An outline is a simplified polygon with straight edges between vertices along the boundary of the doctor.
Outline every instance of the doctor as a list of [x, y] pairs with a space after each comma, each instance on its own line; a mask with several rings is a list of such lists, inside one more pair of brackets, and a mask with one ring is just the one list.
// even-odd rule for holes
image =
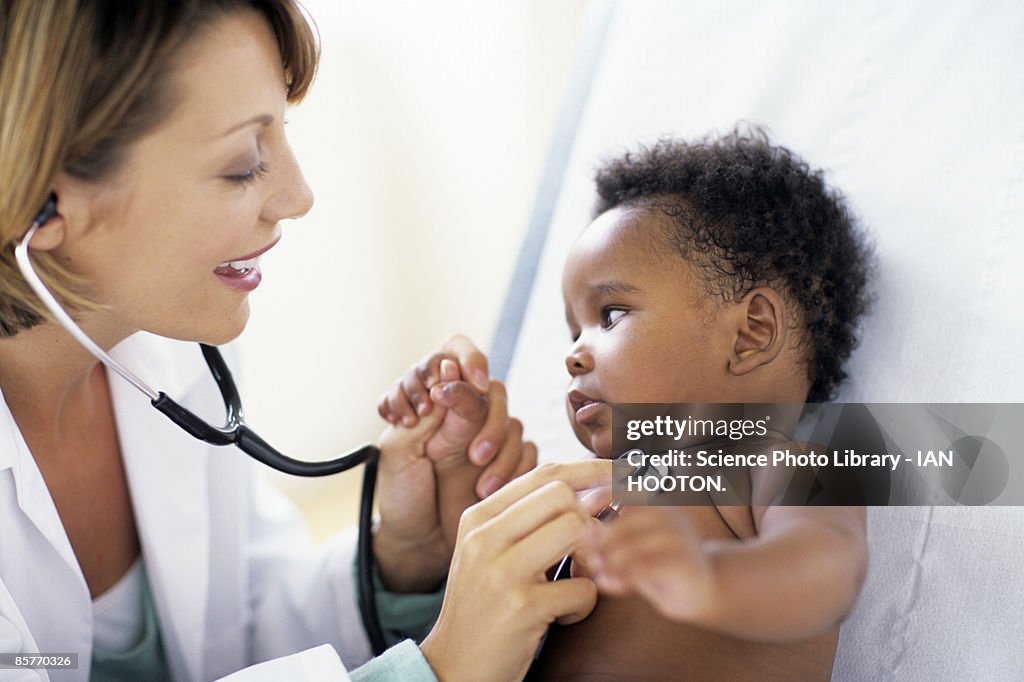
[[[248, 317], [247, 294], [261, 282], [257, 256], [278, 243], [281, 220], [304, 215], [313, 200], [284, 136], [284, 107], [302, 98], [313, 77], [318, 56], [310, 29], [292, 0], [151, 0], [147, 2], [0, 0], [0, 439], [0, 653], [76, 653], [77, 670], [0, 669], [0, 680], [156, 679], [207, 680], [234, 673], [237, 679], [340, 680], [370, 656], [353, 594], [351, 536], [316, 550], [304, 542], [295, 513], [254, 477], [252, 462], [237, 450], [208, 447], [175, 427], [118, 377], [112, 376], [48, 315], [17, 270], [12, 252], [50, 193], [57, 193], [57, 210], [29, 243], [35, 269], [91, 338], [156, 387], [209, 414], [219, 414], [219, 397], [193, 342], [223, 344], [242, 332]], [[420, 647], [406, 640], [351, 673], [354, 680], [476, 680], [521, 678], [546, 624], [559, 617], [581, 618], [594, 606], [595, 586], [583, 577], [549, 585], [543, 569], [580, 545], [588, 514], [572, 492], [609, 480], [607, 462], [591, 461], [532, 470], [465, 512], [454, 549], [440, 537], [433, 473], [423, 454], [426, 418], [410, 437], [390, 437], [381, 444], [381, 518], [373, 543], [379, 569], [377, 602], [386, 629], [402, 634], [429, 628], [447, 574], [441, 614]], [[533, 454], [506, 415], [499, 384], [476, 380], [492, 397], [480, 432], [497, 450], [479, 481], [495, 474], [507, 481], [530, 464]], [[486, 361], [468, 341], [456, 337], [443, 348], [466, 377], [486, 376]]]

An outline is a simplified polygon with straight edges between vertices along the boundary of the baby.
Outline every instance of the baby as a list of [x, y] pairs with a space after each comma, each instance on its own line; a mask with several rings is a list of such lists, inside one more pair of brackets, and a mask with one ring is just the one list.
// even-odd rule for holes
[[[569, 418], [578, 440], [600, 457], [613, 457], [611, 405], [618, 403], [794, 403], [827, 401], [845, 376], [842, 366], [855, 345], [854, 327], [866, 307], [869, 252], [841, 197], [800, 159], [756, 130], [688, 143], [665, 141], [611, 161], [599, 171], [597, 216], [573, 244], [562, 275], [566, 315], [573, 342], [567, 357]], [[572, 626], [553, 626], [530, 679], [829, 680], [840, 623], [856, 599], [867, 561], [863, 507], [717, 506], [709, 497], [706, 506], [628, 507], [609, 525], [596, 524], [591, 551], [576, 557], [578, 568], [591, 575], [604, 595], [589, 618]], [[449, 365], [443, 382], [436, 356], [431, 371], [411, 371], [384, 413], [394, 422], [418, 407], [409, 394], [423, 395], [433, 385], [465, 388]], [[472, 503], [474, 472], [469, 469], [456, 484], [468, 489], [466, 504]], [[457, 523], [453, 510], [447, 524], [452, 534]]]
[[[577, 237], [562, 274], [566, 316], [573, 343], [567, 356], [569, 417], [578, 440], [600, 457], [613, 456], [611, 406], [617, 403], [797, 403], [828, 401], [845, 375], [841, 367], [855, 345], [854, 326], [865, 309], [869, 251], [840, 196], [800, 159], [756, 130], [691, 143], [665, 141], [611, 161], [598, 171], [596, 219]], [[867, 563], [863, 507], [716, 506], [710, 497], [704, 506], [625, 508], [618, 519], [595, 533], [593, 553], [580, 558], [605, 596], [588, 619], [573, 626], [553, 629], [531, 677], [538, 679], [829, 680], [840, 623], [856, 599]]]

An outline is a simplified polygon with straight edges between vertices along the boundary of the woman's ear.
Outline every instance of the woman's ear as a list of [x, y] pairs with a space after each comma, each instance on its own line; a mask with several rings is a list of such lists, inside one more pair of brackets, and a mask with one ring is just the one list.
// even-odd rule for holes
[[785, 306], [782, 297], [773, 289], [766, 287], [759, 287], [749, 292], [742, 298], [737, 307], [738, 319], [734, 348], [729, 361], [729, 371], [735, 375], [744, 375], [775, 360], [784, 347], [787, 328]]
[[103, 194], [97, 191], [96, 187], [62, 172], [58, 175], [53, 187], [56, 198], [56, 209], [45, 223], [38, 228], [29, 246], [37, 251], [51, 251], [65, 244], [84, 233], [96, 211], [96, 204]]

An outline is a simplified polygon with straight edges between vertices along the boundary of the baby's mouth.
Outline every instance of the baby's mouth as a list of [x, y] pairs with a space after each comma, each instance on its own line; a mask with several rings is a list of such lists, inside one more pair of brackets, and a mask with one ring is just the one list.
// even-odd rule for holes
[[592, 397], [578, 390], [573, 390], [568, 393], [568, 398], [570, 406], [577, 424], [585, 426], [594, 422], [601, 411], [607, 404], [603, 401]]

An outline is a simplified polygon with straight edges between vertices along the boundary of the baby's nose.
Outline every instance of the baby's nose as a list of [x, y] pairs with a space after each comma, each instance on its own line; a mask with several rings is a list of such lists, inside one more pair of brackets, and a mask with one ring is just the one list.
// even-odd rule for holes
[[574, 345], [566, 356], [565, 361], [568, 373], [572, 376], [577, 376], [593, 370], [593, 357], [590, 352], [578, 345]]

